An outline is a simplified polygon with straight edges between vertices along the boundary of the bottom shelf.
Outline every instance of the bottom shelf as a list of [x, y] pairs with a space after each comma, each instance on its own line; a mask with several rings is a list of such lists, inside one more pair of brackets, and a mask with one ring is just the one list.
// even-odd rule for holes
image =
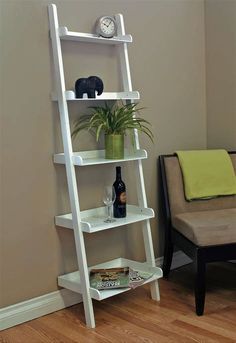
[[[146, 262], [142, 263], [122, 258], [118, 258], [113, 260], [93, 266], [89, 267], [89, 270], [93, 268], [106, 268], [125, 267], [129, 267], [139, 271], [144, 271], [153, 273], [153, 276], [144, 282], [143, 284], [149, 283], [154, 281], [162, 277], [162, 272], [161, 268], [149, 266]], [[79, 271], [78, 271], [67, 274], [58, 277], [58, 285], [65, 288], [78, 293], [81, 293], [81, 284], [80, 275]], [[98, 300], [102, 300], [113, 296], [130, 290], [132, 288], [121, 288], [105, 290], [99, 290], [90, 287], [90, 292], [91, 298]]]

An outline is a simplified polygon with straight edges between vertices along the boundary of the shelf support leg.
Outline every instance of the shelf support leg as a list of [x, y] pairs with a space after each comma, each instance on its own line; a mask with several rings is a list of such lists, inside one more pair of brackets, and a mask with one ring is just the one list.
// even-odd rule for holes
[[[150, 222], [148, 219], [145, 224], [145, 221], [143, 224], [142, 233], [143, 231], [144, 244], [145, 248], [146, 260], [151, 266], [155, 266], [155, 261], [153, 247], [152, 236], [151, 231]], [[160, 300], [160, 296], [159, 285], [158, 280], [156, 280], [151, 283], [150, 284], [151, 298], [154, 300], [158, 301]]]
[[[123, 46], [118, 47], [120, 56], [121, 70], [122, 79], [123, 87], [125, 91], [132, 91], [131, 73], [130, 72], [128, 53], [127, 42], [121, 45]], [[152, 236], [151, 232], [150, 221], [146, 220], [143, 224], [142, 229], [143, 236], [146, 256], [146, 260], [151, 266], [155, 266], [155, 260], [153, 247]], [[136, 168], [137, 192], [139, 197], [138, 201], [140, 207], [147, 207], [147, 202], [144, 182], [142, 162], [139, 159], [136, 163]], [[158, 301], [160, 300], [160, 296], [158, 280], [157, 280], [150, 283], [151, 295], [152, 299]], [[118, 35], [125, 35], [125, 30], [123, 16], [120, 14], [116, 15], [116, 19], [118, 23]], [[134, 130], [134, 134], [135, 148], [138, 149], [140, 148], [138, 134], [137, 130]]]
[[48, 7], [50, 27], [55, 73], [56, 89], [59, 109], [63, 144], [64, 149], [66, 170], [69, 194], [72, 216], [75, 242], [77, 258], [81, 282], [81, 290], [87, 327], [95, 328], [95, 321], [92, 301], [90, 293], [90, 287], [87, 260], [85, 249], [83, 233], [81, 227], [80, 209], [76, 177], [74, 164], [72, 158], [73, 153], [70, 128], [68, 108], [65, 93], [65, 83], [63, 63], [59, 33], [59, 26], [56, 6], [51, 3]]

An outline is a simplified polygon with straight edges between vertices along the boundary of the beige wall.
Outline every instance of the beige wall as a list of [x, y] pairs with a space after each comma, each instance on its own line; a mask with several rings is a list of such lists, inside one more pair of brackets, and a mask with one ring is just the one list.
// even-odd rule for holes
[[234, 150], [236, 149], [236, 136], [235, 132], [236, 122], [236, 0], [206, 0], [205, 4], [206, 22], [206, 43], [207, 99], [207, 134], [208, 146], [212, 148], [225, 147], [223, 148]]
[[[1, 23], [1, 88], [1, 173], [1, 239], [0, 262], [2, 279], [0, 307], [2, 307], [53, 291], [57, 289], [57, 275], [76, 269], [74, 246], [72, 233], [65, 229], [55, 229], [53, 216], [68, 211], [69, 206], [64, 167], [52, 165], [52, 153], [61, 150], [60, 134], [57, 105], [52, 103], [49, 96], [52, 86], [52, 63], [48, 30], [47, 1], [0, 0], [2, 14]], [[57, 1], [60, 23], [75, 31], [90, 32], [97, 17], [102, 14], [124, 13], [127, 32], [132, 33], [134, 40], [129, 51], [133, 84], [133, 88], [141, 92], [141, 105], [147, 107], [144, 116], [152, 123], [155, 136], [155, 145], [151, 144], [145, 137], [141, 137], [141, 145], [148, 150], [149, 158], [143, 165], [149, 206], [157, 210], [157, 158], [160, 153], [172, 152], [177, 149], [206, 148], [205, 57], [204, 24], [204, 5], [202, 0], [110, 1], [71, 1]], [[94, 74], [100, 75], [104, 81], [106, 90], [115, 90], [119, 87], [118, 66], [114, 51], [109, 47], [104, 48], [70, 42], [64, 42], [66, 81], [67, 88], [72, 88], [75, 80], [80, 77]], [[134, 257], [143, 260], [144, 254], [140, 226], [136, 225], [126, 230], [122, 228], [85, 236], [89, 264], [120, 256]], [[114, 177], [114, 167], [97, 166], [78, 169], [79, 193], [82, 200], [82, 209], [100, 205], [102, 184], [106, 178], [112, 181]], [[157, 228], [157, 218], [151, 221], [156, 258], [162, 254], [163, 236], [161, 227]], [[132, 180], [132, 171], [124, 165], [123, 176], [127, 186], [129, 199], [136, 202], [135, 186]], [[96, 142], [85, 132], [82, 141], [75, 141], [75, 149], [88, 149], [96, 147]], [[78, 115], [78, 104], [69, 104], [72, 119]]]

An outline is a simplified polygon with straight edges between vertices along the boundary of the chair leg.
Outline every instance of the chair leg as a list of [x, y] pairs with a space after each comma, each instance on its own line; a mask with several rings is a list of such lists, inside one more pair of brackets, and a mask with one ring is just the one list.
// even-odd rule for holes
[[164, 256], [162, 270], [163, 268], [163, 276], [166, 278], [168, 278], [172, 261], [173, 253], [173, 245], [170, 238], [169, 237], [165, 237], [165, 241]]
[[201, 251], [199, 250], [198, 249], [197, 254], [197, 255], [194, 262], [195, 268], [195, 298], [196, 314], [199, 316], [203, 315], [204, 311], [205, 298], [206, 282], [206, 263], [204, 259], [204, 257]]

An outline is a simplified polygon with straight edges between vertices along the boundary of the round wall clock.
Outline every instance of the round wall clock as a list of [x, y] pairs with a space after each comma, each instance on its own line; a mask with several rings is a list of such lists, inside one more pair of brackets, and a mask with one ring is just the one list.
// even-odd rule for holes
[[96, 27], [96, 33], [101, 36], [106, 38], [110, 38], [116, 35], [117, 29], [117, 24], [114, 18], [115, 17], [107, 16], [102, 16], [97, 19], [95, 27]]

